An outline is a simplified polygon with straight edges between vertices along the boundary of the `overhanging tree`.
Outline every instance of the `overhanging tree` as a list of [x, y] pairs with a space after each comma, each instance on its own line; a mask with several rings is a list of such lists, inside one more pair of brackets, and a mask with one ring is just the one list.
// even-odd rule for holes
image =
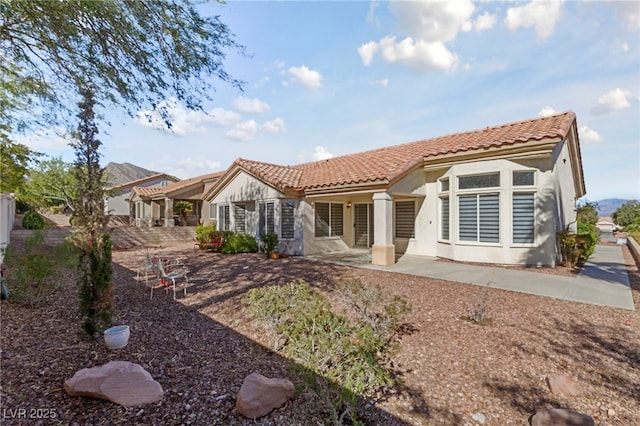
[[57, 122], [63, 117], [68, 117], [79, 99], [77, 95], [83, 87], [93, 87], [96, 104], [123, 107], [131, 116], [136, 110], [153, 108], [169, 97], [177, 98], [189, 109], [200, 109], [202, 100], [209, 98], [214, 80], [221, 80], [241, 89], [242, 83], [232, 78], [225, 70], [222, 63], [228, 52], [233, 51], [243, 54], [243, 47], [235, 42], [234, 37], [219, 16], [203, 16], [190, 0], [101, 0], [14, 1], [0, 0], [0, 133], [0, 138], [6, 138], [15, 131]]
[[75, 177], [73, 164], [64, 162], [60, 157], [55, 157], [42, 160], [34, 167], [29, 170], [28, 178], [23, 188], [18, 195], [19, 199], [33, 207], [44, 208], [58, 207], [67, 210], [73, 210], [72, 202], [74, 198], [75, 184]]

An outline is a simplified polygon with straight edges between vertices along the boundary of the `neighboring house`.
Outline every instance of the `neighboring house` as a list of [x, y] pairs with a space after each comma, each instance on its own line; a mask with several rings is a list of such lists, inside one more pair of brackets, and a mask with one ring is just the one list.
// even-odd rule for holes
[[612, 232], [620, 229], [619, 228], [615, 223], [614, 223], [612, 218], [610, 217], [603, 217], [598, 219], [596, 226], [600, 231], [605, 232]]
[[303, 255], [357, 248], [372, 248], [372, 264], [383, 265], [393, 264], [398, 254], [436, 256], [453, 260], [505, 264], [553, 265], [559, 260], [555, 233], [576, 220], [575, 203], [585, 192], [576, 118], [573, 112], [559, 114], [363, 152], [295, 166], [285, 166], [238, 159], [204, 195], [203, 218], [204, 223], [216, 221], [218, 229], [246, 232], [257, 237], [267, 232], [277, 232], [281, 241], [279, 251]]
[[126, 220], [132, 216], [131, 208], [128, 200], [134, 187], [149, 188], [160, 188], [179, 181], [177, 177], [161, 173], [132, 181], [106, 189], [108, 195], [105, 208], [108, 214]]
[[[178, 225], [196, 226], [201, 223], [200, 213], [202, 209], [202, 202], [203, 194], [208, 191], [224, 172], [216, 172], [176, 182], [160, 187], [149, 187], [137, 186], [132, 189], [127, 200], [131, 207], [133, 223], [137, 226], [155, 226], [172, 227]], [[192, 205], [192, 209], [186, 218], [186, 222], [174, 214], [174, 204], [178, 201], [189, 201]]]

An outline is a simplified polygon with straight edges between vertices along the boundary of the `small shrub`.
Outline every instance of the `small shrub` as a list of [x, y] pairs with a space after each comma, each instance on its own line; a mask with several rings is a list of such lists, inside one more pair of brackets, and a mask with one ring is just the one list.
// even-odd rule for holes
[[247, 253], [258, 252], [258, 246], [256, 240], [251, 236], [245, 233], [237, 233], [229, 232], [224, 240], [224, 243], [220, 251], [225, 254]]
[[211, 224], [209, 225], [198, 225], [195, 230], [196, 234], [196, 240], [200, 243], [213, 243], [216, 236], [216, 224]]
[[264, 253], [269, 254], [275, 250], [278, 245], [279, 240], [277, 234], [273, 233], [267, 233], [261, 236], [261, 249]]
[[45, 226], [45, 222], [41, 215], [34, 211], [35, 210], [31, 210], [24, 214], [23, 223], [23, 228], [28, 229], [43, 229]]
[[354, 411], [357, 395], [372, 395], [376, 390], [393, 385], [391, 373], [385, 366], [383, 360], [391, 348], [393, 337], [398, 335], [402, 315], [410, 310], [405, 299], [388, 297], [376, 286], [372, 292], [357, 279], [345, 283], [340, 289], [355, 311], [352, 316], [357, 319], [352, 323], [347, 317], [333, 313], [327, 300], [303, 281], [295, 282], [280, 286], [274, 286], [252, 289], [244, 299], [253, 315], [262, 321], [271, 340], [274, 350], [281, 350], [300, 365], [297, 370], [300, 375], [325, 403], [326, 408], [334, 424], [340, 424], [348, 416], [353, 424], [359, 423]]
[[38, 230], [26, 240], [24, 250], [19, 251], [9, 244], [5, 254], [4, 263], [6, 270], [6, 283], [11, 293], [11, 300], [23, 305], [34, 307], [40, 306], [48, 300], [49, 296], [61, 288], [61, 272], [75, 269], [75, 264], [77, 249], [71, 244], [67, 242], [54, 248], [44, 245], [44, 239], [45, 235], [43, 231]]
[[478, 324], [486, 325], [491, 323], [492, 321], [489, 315], [489, 309], [488, 305], [489, 297], [489, 290], [490, 282], [479, 294], [466, 315], [461, 318], [472, 322]]

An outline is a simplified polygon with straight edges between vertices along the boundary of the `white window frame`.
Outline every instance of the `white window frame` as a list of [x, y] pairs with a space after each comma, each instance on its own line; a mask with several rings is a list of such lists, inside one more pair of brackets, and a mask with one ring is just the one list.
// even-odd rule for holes
[[[218, 204], [218, 213], [217, 230], [222, 231], [228, 231], [231, 229], [230, 216], [230, 204]], [[223, 212], [223, 214], [220, 213]]]
[[[276, 211], [275, 206], [275, 202], [271, 200], [272, 201], [262, 201], [258, 203], [258, 235], [261, 237], [268, 233], [276, 233], [276, 228], [275, 217]], [[262, 222], [262, 208], [264, 208], [264, 225]], [[271, 206], [271, 217], [270, 216], [268, 211]], [[271, 225], [269, 222], [269, 217], [271, 220]]]
[[[536, 221], [537, 213], [537, 191], [517, 190], [513, 190], [511, 198], [511, 245], [515, 247], [532, 247], [536, 246], [537, 238], [537, 219]], [[529, 242], [516, 242], [515, 240], [516, 234], [515, 229], [516, 219], [514, 210], [515, 208], [515, 204], [514, 199], [516, 195], [529, 195], [533, 196], [533, 212], [531, 213], [532, 221], [532, 226], [533, 240]], [[516, 187], [520, 189], [524, 187]]]
[[209, 205], [209, 219], [212, 220], [217, 220], [217, 204], [212, 202]]
[[[451, 240], [451, 198], [448, 194], [439, 196], [439, 222], [440, 224], [438, 232], [438, 240], [440, 241], [449, 243]], [[444, 232], [445, 228], [444, 213], [444, 203], [445, 199], [447, 203], [447, 236], [445, 239]]]

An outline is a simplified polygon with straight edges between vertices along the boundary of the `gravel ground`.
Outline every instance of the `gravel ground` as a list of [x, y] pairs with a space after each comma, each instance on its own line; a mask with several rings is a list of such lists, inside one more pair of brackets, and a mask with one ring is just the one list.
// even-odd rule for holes
[[[2, 424], [38, 424], [105, 425], [109, 424], [284, 425], [316, 425], [328, 421], [316, 394], [303, 389], [300, 382], [289, 372], [293, 362], [270, 350], [261, 325], [248, 317], [241, 299], [250, 288], [304, 279], [336, 303], [334, 286], [345, 278], [358, 277], [366, 283], [379, 283], [388, 293], [405, 296], [414, 308], [406, 319], [412, 331], [403, 337], [392, 363], [401, 383], [390, 392], [375, 399], [360, 398], [360, 414], [366, 424], [401, 425], [474, 425], [482, 413], [486, 425], [525, 425], [536, 410], [551, 407], [564, 407], [591, 415], [598, 425], [638, 425], [640, 406], [640, 273], [627, 251], [626, 255], [637, 311], [619, 310], [426, 278], [310, 262], [299, 258], [270, 260], [259, 254], [233, 255], [194, 253], [192, 244], [158, 248], [154, 252], [182, 258], [189, 267], [191, 281], [186, 298], [180, 292], [176, 301], [165, 291], [156, 291], [151, 301], [145, 284], [134, 279], [144, 251], [114, 251], [115, 323], [131, 325], [130, 344], [121, 350], [108, 351], [101, 340], [89, 340], [81, 333], [77, 307], [77, 289], [69, 276], [44, 308], [30, 309], [2, 301], [0, 314], [1, 388]], [[108, 402], [67, 396], [61, 385], [79, 369], [103, 364], [113, 359], [139, 363], [164, 387], [166, 398], [158, 403], [127, 409]], [[299, 389], [294, 400], [256, 422], [242, 418], [234, 409], [235, 397], [245, 376], [255, 371], [270, 377], [290, 377]], [[569, 399], [551, 394], [546, 383], [547, 375], [568, 373], [583, 386], [583, 394]], [[481, 325], [461, 319], [485, 293], [490, 323]], [[29, 419], [21, 418], [21, 408]]]

